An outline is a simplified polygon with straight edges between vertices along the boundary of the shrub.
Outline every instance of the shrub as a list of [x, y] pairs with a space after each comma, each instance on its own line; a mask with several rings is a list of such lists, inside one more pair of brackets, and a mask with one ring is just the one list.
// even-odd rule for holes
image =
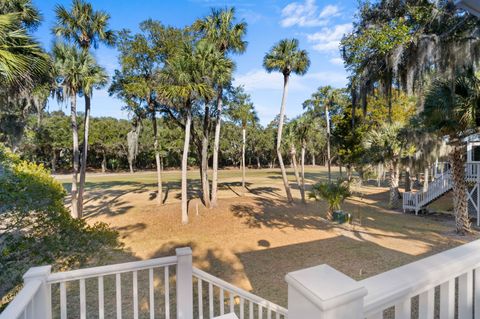
[[337, 180], [337, 182], [321, 182], [313, 185], [308, 197], [318, 200], [322, 199], [328, 202], [328, 206], [327, 215], [327, 219], [332, 220], [333, 216], [333, 211], [341, 209], [341, 205], [345, 199], [351, 195], [348, 182], [343, 180]]
[[60, 183], [54, 179], [43, 166], [22, 160], [16, 155], [0, 144], [0, 292], [0, 296], [4, 296], [9, 291], [8, 298], [4, 297], [0, 303], [0, 309], [19, 287], [22, 281], [22, 275], [29, 267], [47, 264], [52, 264], [55, 270], [59, 270], [78, 266], [94, 258], [105, 256], [105, 252], [119, 247], [118, 234], [110, 229], [103, 223], [98, 223], [90, 226], [84, 221], [71, 218], [69, 213], [64, 204], [66, 192]]

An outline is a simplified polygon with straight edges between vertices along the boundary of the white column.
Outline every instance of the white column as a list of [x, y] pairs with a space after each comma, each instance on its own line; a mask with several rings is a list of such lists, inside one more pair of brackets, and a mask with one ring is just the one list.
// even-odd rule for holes
[[364, 319], [363, 303], [367, 290], [356, 281], [351, 278], [327, 265], [321, 265], [314, 267], [305, 269], [289, 273], [285, 278], [288, 284], [288, 315], [289, 319]]
[[192, 275], [192, 250], [188, 247], [183, 248], [176, 248], [177, 264], [176, 280], [177, 308], [177, 319], [193, 319], [193, 290]]
[[27, 284], [30, 282], [36, 281], [40, 281], [41, 285], [37, 293], [34, 298], [35, 318], [40, 319], [51, 319], [52, 315], [51, 306], [51, 298], [50, 287], [47, 281], [49, 276], [51, 272], [51, 267], [49, 264], [48, 266], [34, 267], [31, 268], [23, 275], [24, 283]]

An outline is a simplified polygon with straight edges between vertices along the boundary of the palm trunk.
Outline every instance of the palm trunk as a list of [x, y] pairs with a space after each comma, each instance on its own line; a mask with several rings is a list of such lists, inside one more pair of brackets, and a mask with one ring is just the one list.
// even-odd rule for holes
[[85, 111], [84, 126], [83, 147], [81, 163], [80, 170], [80, 179], [78, 195], [78, 215], [80, 219], [83, 215], [83, 199], [86, 176], [87, 158], [88, 147], [89, 125], [90, 116], [91, 108], [91, 99], [89, 95], [85, 93]]
[[54, 150], [52, 151], [51, 168], [52, 174], [55, 174], [56, 172], [56, 165], [57, 157], [56, 150]]
[[76, 92], [71, 97], [71, 122], [73, 141], [73, 172], [72, 176], [71, 197], [71, 214], [73, 218], [79, 218], [78, 209], [77, 189], [79, 166], [79, 159], [80, 161], [78, 134], [78, 129], [76, 107]]
[[107, 160], [106, 157], [106, 153], [104, 150], [103, 155], [101, 166], [102, 168], [102, 173], [105, 173], [106, 171]]
[[212, 181], [211, 202], [211, 206], [216, 208], [217, 204], [217, 200], [218, 178], [218, 170], [219, 148], [220, 139], [221, 121], [222, 105], [223, 101], [222, 99], [223, 89], [221, 85], [218, 89], [217, 106], [217, 110], [215, 132], [214, 140], [213, 161]]
[[185, 135], [184, 140], [184, 146], [182, 159], [181, 194], [182, 221], [183, 225], [188, 223], [188, 204], [187, 183], [188, 155], [189, 151], [190, 137], [190, 133], [192, 117], [191, 112], [190, 105], [188, 105], [186, 111]]
[[294, 145], [292, 145], [291, 148], [291, 154], [292, 166], [294, 170], [294, 172], [295, 178], [301, 194], [301, 197], [302, 203], [305, 203], [305, 195], [304, 191], [300, 178], [298, 170], [296, 155], [296, 149]]
[[289, 76], [284, 74], [284, 85], [281, 105], [279, 123], [277, 134], [277, 141], [276, 150], [279, 163], [282, 175], [282, 179], [284, 184], [288, 203], [293, 203], [293, 199], [290, 188], [281, 152], [282, 134], [284, 121], [285, 109], [286, 99], [288, 91], [288, 82]]
[[427, 167], [424, 168], [424, 175], [423, 188], [423, 192], [427, 192], [428, 191], [429, 181], [429, 168], [427, 163]]
[[399, 203], [400, 195], [398, 187], [399, 185], [399, 169], [397, 160], [394, 160], [390, 165], [390, 183], [389, 200], [389, 204], [390, 208], [394, 209], [399, 207]]
[[305, 158], [306, 148], [305, 143], [302, 144], [301, 155], [301, 189], [303, 189], [303, 193], [305, 193]]
[[316, 165], [316, 159], [315, 154], [312, 153], [311, 155], [312, 157], [312, 166], [315, 167]]
[[330, 183], [331, 181], [331, 162], [330, 143], [330, 123], [329, 112], [328, 103], [325, 107], [326, 117], [327, 137], [327, 155], [328, 175], [328, 179]]
[[410, 171], [410, 167], [407, 167], [405, 171], [405, 192], [410, 192], [411, 190], [411, 182]]
[[245, 156], [246, 136], [246, 128], [244, 127], [242, 127], [242, 187], [244, 191], [245, 189], [245, 179], [246, 173]]
[[465, 162], [464, 149], [463, 147], [455, 146], [450, 156], [450, 161], [452, 169], [453, 187], [453, 202], [456, 225], [456, 232], [463, 234], [471, 232], [471, 225], [469, 219], [468, 210], [467, 187], [465, 180]]
[[150, 109], [152, 117], [152, 123], [154, 138], [154, 147], [156, 164], [157, 176], [157, 203], [159, 204], [163, 204], [163, 198], [162, 175], [162, 170], [161, 165], [159, 148], [158, 133], [157, 122], [156, 117], [155, 110], [153, 106], [151, 106]]
[[208, 103], [206, 103], [204, 120], [203, 129], [202, 143], [201, 150], [201, 169], [200, 169], [202, 185], [202, 192], [204, 205], [208, 208], [212, 207], [211, 206], [210, 197], [210, 187], [208, 177], [208, 154], [209, 132], [210, 118], [209, 114], [210, 114]]
[[256, 157], [257, 161], [257, 168], [260, 169], [261, 168], [261, 164], [260, 157], [258, 156]]

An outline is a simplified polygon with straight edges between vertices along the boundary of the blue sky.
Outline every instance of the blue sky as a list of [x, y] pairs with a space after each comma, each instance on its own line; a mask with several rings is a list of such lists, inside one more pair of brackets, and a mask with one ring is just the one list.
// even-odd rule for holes
[[[322, 0], [283, 1], [277, 0], [254, 1], [188, 0], [164, 1], [152, 0], [90, 0], [96, 10], [106, 10], [111, 16], [110, 27], [115, 30], [125, 28], [136, 31], [140, 22], [150, 18], [161, 21], [163, 24], [181, 27], [191, 24], [195, 19], [207, 15], [212, 7], [235, 6], [239, 17], [247, 22], [248, 28], [246, 39], [248, 43], [247, 51], [242, 55], [233, 57], [236, 63], [235, 84], [244, 86], [251, 95], [262, 124], [267, 124], [279, 113], [283, 81], [280, 73], [267, 74], [262, 67], [262, 61], [266, 52], [280, 39], [294, 37], [300, 39], [300, 48], [308, 50], [312, 64], [307, 74], [301, 77], [292, 76], [287, 103], [287, 114], [291, 119], [302, 112], [302, 102], [306, 99], [320, 86], [328, 84], [339, 88], [346, 84], [346, 73], [339, 55], [338, 43], [344, 33], [350, 30], [357, 3], [355, 0], [326, 1]], [[54, 38], [50, 31], [55, 19], [54, 12], [55, 4], [60, 3], [69, 8], [70, 1], [32, 0], [43, 16], [43, 23], [34, 34], [49, 51]], [[111, 116], [119, 118], [128, 118], [128, 114], [121, 110], [122, 102], [108, 95], [106, 90], [95, 91], [91, 112], [95, 116]], [[102, 46], [94, 52], [100, 64], [106, 68], [111, 75], [118, 66], [117, 53], [115, 49]], [[58, 105], [56, 101], [49, 101], [49, 110], [65, 109], [66, 105]], [[83, 105], [78, 106], [83, 110]]]

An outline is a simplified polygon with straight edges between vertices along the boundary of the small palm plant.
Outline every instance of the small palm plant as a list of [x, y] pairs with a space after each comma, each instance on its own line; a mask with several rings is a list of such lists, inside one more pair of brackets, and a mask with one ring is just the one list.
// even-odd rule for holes
[[341, 209], [341, 205], [347, 197], [348, 198], [351, 194], [349, 188], [348, 182], [341, 180], [337, 180], [337, 182], [321, 182], [316, 184], [312, 186], [312, 190], [309, 194], [309, 198], [313, 198], [317, 200], [324, 199], [328, 204], [328, 210], [326, 216], [328, 220], [333, 220], [333, 212]]

